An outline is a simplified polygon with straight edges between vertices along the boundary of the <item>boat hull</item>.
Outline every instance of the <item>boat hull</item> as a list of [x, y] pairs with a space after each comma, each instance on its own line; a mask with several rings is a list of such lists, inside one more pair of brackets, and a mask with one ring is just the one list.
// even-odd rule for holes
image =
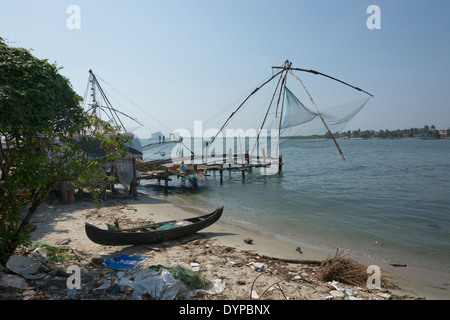
[[[214, 212], [201, 216], [182, 220], [191, 223], [183, 226], [178, 226], [170, 229], [138, 232], [125, 232], [105, 230], [93, 225], [89, 223], [85, 223], [85, 230], [86, 234], [90, 240], [98, 244], [114, 246], [129, 245], [151, 244], [180, 238], [189, 235], [206, 228], [219, 220], [223, 212], [223, 207], [219, 207]], [[175, 223], [176, 220], [158, 223], [159, 225], [169, 223]]]

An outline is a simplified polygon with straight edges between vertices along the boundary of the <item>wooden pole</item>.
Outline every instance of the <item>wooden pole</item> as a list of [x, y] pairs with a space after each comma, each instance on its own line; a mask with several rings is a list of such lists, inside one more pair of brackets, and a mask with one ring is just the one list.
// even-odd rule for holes
[[132, 159], [133, 175], [132, 180], [131, 187], [130, 185], [132, 195], [135, 199], [137, 196], [137, 186], [136, 169], [136, 160], [137, 159], [133, 158]]
[[[231, 168], [231, 165], [233, 161], [232, 160], [232, 150], [230, 147], [229, 152], [229, 168]], [[231, 177], [231, 170], [229, 170], [229, 174]]]
[[[279, 141], [281, 133], [281, 128], [283, 112], [284, 108], [285, 92], [282, 92], [283, 97], [282, 98], [282, 103], [280, 115], [280, 119], [279, 124], [277, 141], [276, 152], [277, 156], [279, 153]], [[282, 89], [284, 87], [284, 90], [286, 87], [287, 76], [290, 66], [293, 64], [286, 60], [285, 64], [286, 72], [284, 82], [284, 86], [282, 85]]]
[[263, 165], [264, 175], [266, 175], [266, 165], [265, 167], [266, 161], [266, 157], [265, 150], [263, 147], [262, 151], [263, 157]]
[[110, 185], [110, 189], [112, 193], [115, 191], [115, 179], [116, 181], [115, 174], [115, 161], [113, 161], [111, 169], [111, 175], [113, 178], [113, 179]]
[[[343, 81], [325, 74], [314, 70], [308, 69], [310, 70], [299, 68], [290, 68], [291, 70], [295, 70], [305, 72], [312, 73], [316, 75], [320, 75], [331, 79], [339, 82], [343, 84], [353, 88], [361, 92], [363, 92], [373, 97], [373, 95], [364, 90], [349, 84]], [[281, 69], [285, 67], [279, 67], [275, 66], [277, 67], [271, 67], [274, 69]]]

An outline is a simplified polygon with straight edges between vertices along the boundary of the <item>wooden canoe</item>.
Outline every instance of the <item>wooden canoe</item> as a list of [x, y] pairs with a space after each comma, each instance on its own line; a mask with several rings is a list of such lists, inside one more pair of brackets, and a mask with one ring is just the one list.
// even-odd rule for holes
[[[89, 223], [85, 223], [85, 231], [89, 239], [94, 242], [103, 245], [117, 246], [124, 245], [129, 245], [150, 244], [162, 242], [186, 236], [208, 227], [217, 221], [221, 216], [223, 212], [223, 207], [219, 207], [213, 212], [202, 216], [180, 220], [166, 221], [144, 226], [125, 230], [118, 229], [113, 231], [102, 229]], [[160, 228], [165, 225], [171, 225], [168, 229]]]

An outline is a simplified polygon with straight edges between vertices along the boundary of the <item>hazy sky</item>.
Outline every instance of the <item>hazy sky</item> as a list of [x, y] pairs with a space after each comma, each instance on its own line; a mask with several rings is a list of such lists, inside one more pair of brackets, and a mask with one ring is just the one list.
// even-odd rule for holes
[[[360, 0], [231, 0], [130, 1], [82, 0], [20, 0], [8, 1], [0, 0], [0, 36], [7, 39], [9, 45], [32, 49], [35, 56], [48, 59], [63, 67], [61, 73], [68, 77], [79, 95], [84, 96], [90, 68], [109, 84], [104, 89], [113, 96], [119, 95], [113, 87], [133, 102], [116, 107], [140, 119], [147, 127], [139, 130], [140, 137], [147, 137], [152, 132], [163, 129], [192, 128], [194, 120], [205, 120], [258, 86], [272, 74], [271, 66], [280, 65], [288, 58], [295, 67], [313, 69], [337, 77], [370, 92], [375, 96], [345, 129], [395, 129], [434, 125], [439, 129], [450, 129], [450, 2], [446, 0], [417, 1], [413, 0], [366, 1]], [[330, 81], [311, 75], [299, 74], [307, 83], [320, 107], [361, 97], [360, 93], [336, 84], [328, 86]], [[366, 22], [372, 16], [366, 10], [371, 4], [380, 7], [380, 29], [368, 29]], [[66, 13], [71, 4], [80, 8], [79, 29], [69, 29], [66, 23], [72, 12]]]

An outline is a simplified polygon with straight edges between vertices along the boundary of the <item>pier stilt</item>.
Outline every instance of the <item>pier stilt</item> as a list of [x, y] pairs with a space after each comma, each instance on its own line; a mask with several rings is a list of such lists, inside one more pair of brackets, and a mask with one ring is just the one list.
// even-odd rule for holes
[[133, 175], [132, 180], [130, 186], [130, 194], [134, 197], [132, 198], [137, 198], [137, 187], [136, 166], [136, 160], [134, 157], [132, 160], [132, 165]]

